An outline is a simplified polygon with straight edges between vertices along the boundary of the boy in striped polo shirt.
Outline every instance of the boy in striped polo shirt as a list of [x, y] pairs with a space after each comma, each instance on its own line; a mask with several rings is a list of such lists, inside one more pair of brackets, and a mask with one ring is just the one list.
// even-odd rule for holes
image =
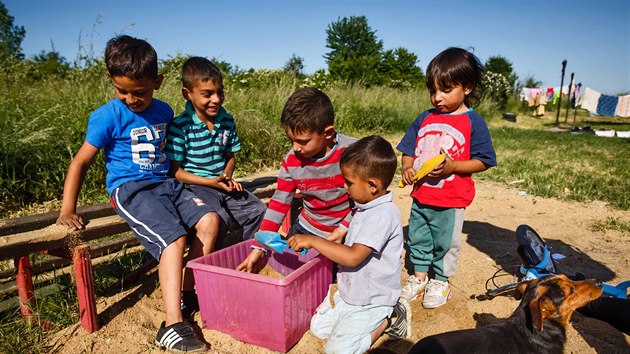
[[[352, 202], [344, 186], [344, 181], [339, 164], [341, 153], [356, 140], [338, 133], [334, 127], [334, 111], [332, 103], [326, 94], [315, 88], [302, 88], [294, 92], [285, 104], [281, 117], [281, 125], [291, 141], [292, 147], [283, 160], [277, 181], [277, 189], [270, 201], [262, 223], [260, 227], [260, 231], [278, 231], [285, 216], [290, 209], [296, 190], [303, 194], [303, 208], [296, 222], [289, 231], [287, 237], [297, 234], [308, 234], [320, 236], [340, 243], [346, 234], [349, 225]], [[261, 259], [266, 251], [260, 244], [254, 242], [250, 255], [238, 266], [237, 271], [258, 272], [262, 265]]]
[[[241, 148], [234, 119], [222, 106], [224, 95], [222, 76], [220, 70], [208, 59], [201, 57], [190, 57], [182, 66], [182, 95], [187, 101], [184, 111], [169, 124], [165, 153], [171, 161], [171, 173], [179, 180], [187, 184], [189, 188], [219, 215], [221, 219], [220, 232], [224, 233], [228, 225], [234, 222], [243, 227], [243, 235], [245, 239], [251, 238], [261, 224], [266, 208], [263, 202], [232, 178], [235, 168], [235, 153]], [[184, 313], [191, 314], [198, 309], [196, 294], [191, 290], [182, 293]]]

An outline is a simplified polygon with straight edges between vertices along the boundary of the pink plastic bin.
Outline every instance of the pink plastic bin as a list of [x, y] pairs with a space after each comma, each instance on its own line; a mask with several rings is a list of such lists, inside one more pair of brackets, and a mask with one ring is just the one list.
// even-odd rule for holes
[[248, 240], [235, 245], [188, 262], [187, 266], [193, 270], [200, 307], [200, 313], [203, 327], [224, 332], [242, 341], [286, 353], [303, 335], [309, 328], [311, 318], [316, 308], [323, 300], [332, 281], [332, 263], [312, 249], [305, 256], [286, 251], [283, 255], [273, 252], [268, 258], [268, 264], [286, 277], [280, 279], [254, 274], [239, 272], [234, 270], [250, 253], [252, 240]]

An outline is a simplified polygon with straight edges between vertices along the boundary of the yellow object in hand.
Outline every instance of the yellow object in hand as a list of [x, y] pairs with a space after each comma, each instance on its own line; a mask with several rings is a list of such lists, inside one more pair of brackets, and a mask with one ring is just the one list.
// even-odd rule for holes
[[[416, 173], [413, 178], [414, 183], [422, 178], [428, 174], [445, 160], [447, 154], [443, 153], [439, 155], [424, 162], [421, 167]], [[399, 187], [402, 188], [406, 185], [402, 180], [399, 183]]]

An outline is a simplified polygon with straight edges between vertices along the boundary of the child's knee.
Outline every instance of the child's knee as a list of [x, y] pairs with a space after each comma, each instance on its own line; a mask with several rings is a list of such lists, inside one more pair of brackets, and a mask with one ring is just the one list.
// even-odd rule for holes
[[195, 226], [196, 233], [198, 238], [204, 239], [208, 237], [216, 237], [221, 227], [221, 219], [216, 212], [211, 212], [204, 215], [198, 222]]
[[369, 336], [370, 335], [361, 337], [357, 336], [339, 337], [332, 335], [328, 340], [325, 345], [325, 349], [326, 353], [344, 353], [361, 354], [366, 352], [370, 348], [371, 344], [371, 340]]

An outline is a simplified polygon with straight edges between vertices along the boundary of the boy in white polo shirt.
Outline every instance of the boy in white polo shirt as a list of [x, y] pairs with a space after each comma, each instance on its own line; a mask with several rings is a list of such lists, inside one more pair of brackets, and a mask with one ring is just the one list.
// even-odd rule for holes
[[312, 235], [298, 234], [288, 238], [288, 245], [296, 250], [314, 248], [320, 253], [339, 265], [338, 278], [338, 291], [333, 295], [334, 307], [330, 301], [330, 292], [311, 319], [311, 330], [316, 337], [327, 340], [325, 347], [326, 353], [365, 353], [382, 333], [390, 334], [390, 338], [405, 338], [408, 334], [408, 312], [403, 304], [398, 302], [401, 291], [400, 277], [402, 273], [401, 256], [403, 244], [402, 222], [398, 208], [392, 203], [392, 193], [387, 190], [396, 170], [397, 158], [391, 144], [381, 137], [374, 135], [359, 140], [351, 145], [342, 153], [340, 161], [341, 171], [345, 180], [345, 187], [355, 203], [352, 220], [343, 244]]

